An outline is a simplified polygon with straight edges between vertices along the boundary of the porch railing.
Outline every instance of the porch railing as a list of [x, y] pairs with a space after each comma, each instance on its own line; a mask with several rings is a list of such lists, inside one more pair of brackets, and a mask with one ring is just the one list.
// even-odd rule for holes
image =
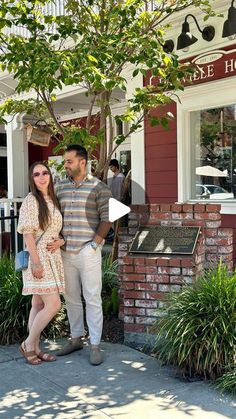
[[23, 199], [19, 198], [13, 199], [7, 199], [3, 198], [5, 199], [0, 199], [0, 258], [4, 252], [14, 255], [17, 251], [23, 247], [23, 240], [22, 236], [18, 235], [17, 230], [17, 224], [19, 212], [19, 209], [23, 200]]

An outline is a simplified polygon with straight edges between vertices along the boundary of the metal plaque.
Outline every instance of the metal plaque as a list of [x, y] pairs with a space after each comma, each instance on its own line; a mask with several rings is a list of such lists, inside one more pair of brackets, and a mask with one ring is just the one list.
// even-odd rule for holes
[[200, 230], [200, 227], [184, 226], [177, 227], [167, 226], [141, 226], [135, 236], [129, 250], [130, 253], [172, 254], [193, 254], [196, 245]]

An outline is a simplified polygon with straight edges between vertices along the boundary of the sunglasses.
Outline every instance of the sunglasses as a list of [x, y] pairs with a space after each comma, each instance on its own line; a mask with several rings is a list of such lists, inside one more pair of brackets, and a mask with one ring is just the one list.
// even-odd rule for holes
[[46, 176], [50, 175], [49, 171], [46, 170], [41, 172], [36, 172], [31, 175], [33, 176], [31, 177], [36, 178], [42, 175], [43, 176], [45, 177]]

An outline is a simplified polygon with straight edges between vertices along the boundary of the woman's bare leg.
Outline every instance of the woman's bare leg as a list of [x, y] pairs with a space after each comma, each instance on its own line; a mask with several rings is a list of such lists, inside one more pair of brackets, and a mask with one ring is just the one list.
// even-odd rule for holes
[[39, 341], [41, 333], [60, 309], [61, 303], [59, 294], [55, 293], [55, 294], [44, 295], [36, 296], [40, 298], [39, 299], [35, 299], [37, 304], [36, 305], [38, 308], [40, 299], [41, 299], [43, 303], [43, 308], [36, 313], [36, 308], [32, 314], [30, 325], [29, 334], [25, 342], [26, 347], [28, 351], [34, 351], [39, 352]]

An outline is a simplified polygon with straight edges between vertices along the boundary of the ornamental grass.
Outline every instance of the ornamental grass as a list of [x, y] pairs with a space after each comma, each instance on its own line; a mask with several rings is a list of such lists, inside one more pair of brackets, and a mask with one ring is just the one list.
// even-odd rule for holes
[[178, 367], [183, 375], [191, 377], [202, 377], [205, 379], [214, 379], [220, 376], [229, 368], [234, 364], [236, 343], [236, 272], [232, 273], [228, 272], [226, 267], [219, 263], [218, 269], [206, 271], [204, 275], [192, 286], [185, 285], [180, 293], [170, 295], [165, 317], [155, 322], [154, 329], [157, 335], [154, 350], [157, 356], [162, 362], [174, 365]]

